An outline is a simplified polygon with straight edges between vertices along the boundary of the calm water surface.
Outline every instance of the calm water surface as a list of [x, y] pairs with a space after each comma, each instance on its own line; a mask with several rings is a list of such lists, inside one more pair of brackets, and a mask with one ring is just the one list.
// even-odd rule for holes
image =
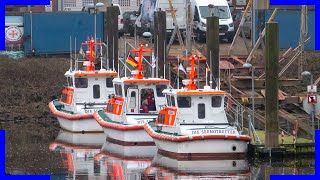
[[246, 159], [216, 160], [188, 161], [179, 161], [159, 155], [155, 146], [129, 146], [125, 147], [105, 141], [105, 137], [103, 133], [99, 134], [73, 134], [47, 125], [6, 123], [4, 126], [7, 135], [6, 164], [6, 170], [7, 174], [47, 174], [51, 175], [51, 179], [117, 179], [137, 180], [142, 179], [163, 179], [167, 180], [180, 179], [200, 179], [204, 180], [215, 179], [269, 179], [269, 174], [314, 174], [314, 162], [313, 158], [292, 158], [287, 160], [269, 161]]

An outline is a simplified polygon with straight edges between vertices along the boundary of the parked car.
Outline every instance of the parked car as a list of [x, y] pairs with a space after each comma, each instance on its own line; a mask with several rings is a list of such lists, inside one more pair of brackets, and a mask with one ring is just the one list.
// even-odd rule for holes
[[136, 17], [137, 12], [135, 11], [129, 11], [131, 12], [127, 12], [123, 13], [123, 22], [124, 20], [123, 27], [123, 32], [125, 33], [129, 33], [132, 38], [134, 35], [134, 28], [137, 16]]

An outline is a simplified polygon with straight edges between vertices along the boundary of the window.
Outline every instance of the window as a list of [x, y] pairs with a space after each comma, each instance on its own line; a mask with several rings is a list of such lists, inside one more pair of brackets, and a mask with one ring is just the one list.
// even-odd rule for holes
[[100, 85], [94, 85], [93, 88], [93, 98], [95, 99], [99, 99], [100, 97]]
[[106, 78], [106, 87], [108, 88], [112, 88], [113, 86], [113, 81], [112, 83], [113, 78]]
[[195, 6], [194, 20], [195, 21], [199, 21], [199, 15], [197, 6]]
[[67, 94], [63, 93], [61, 95], [61, 102], [66, 102], [67, 100]]
[[171, 97], [171, 103], [174, 108], [175, 106], [175, 99], [173, 95]]
[[165, 89], [167, 89], [167, 85], [156, 85], [156, 86], [157, 97], [164, 97], [164, 94], [161, 92]]
[[119, 84], [115, 84], [115, 94], [118, 96], [122, 97], [122, 86]]
[[212, 101], [211, 105], [213, 106], [211, 107], [217, 107], [215, 108], [220, 107], [221, 107], [222, 97], [220, 96], [212, 96], [211, 101]]
[[126, 85], [124, 86], [125, 96], [127, 96], [127, 94], [128, 88], [133, 89], [138, 89], [138, 86], [136, 85]]
[[129, 8], [130, 4], [130, 0], [119, 0], [119, 5], [122, 6], [128, 6]]
[[131, 93], [129, 104], [129, 108], [135, 108], [136, 106], [136, 93], [137, 92], [133, 91]]
[[220, 20], [221, 19], [229, 19], [230, 17], [229, 7], [227, 6], [214, 6], [212, 9], [207, 6], [199, 6], [199, 9], [201, 13], [201, 17], [204, 18], [211, 16], [218, 16]]
[[165, 114], [159, 114], [158, 119], [158, 123], [160, 124], [164, 124], [165, 120]]
[[88, 79], [86, 78], [75, 78], [75, 87], [78, 88], [87, 88], [88, 86]]
[[205, 117], [205, 104], [198, 104], [198, 118], [200, 119], [204, 119]]
[[76, 3], [77, 4], [76, 0], [65, 0], [63, 4], [63, 7], [76, 7]]
[[148, 110], [151, 111], [156, 111], [156, 107], [154, 95], [154, 90], [152, 89], [142, 89], [141, 92], [141, 104], [144, 104], [142, 103], [145, 99], [147, 102]]
[[141, 0], [137, 0], [136, 3], [137, 1], [136, 5], [139, 6], [140, 6]]
[[178, 103], [178, 107], [181, 108], [190, 108], [191, 106], [191, 97], [185, 96], [187, 97], [185, 97], [181, 96], [183, 97], [178, 97], [177, 99]]
[[69, 87], [73, 87], [73, 81], [72, 77], [67, 77], [67, 82]]
[[171, 100], [170, 95], [166, 95], [167, 105], [170, 106], [171, 106]]

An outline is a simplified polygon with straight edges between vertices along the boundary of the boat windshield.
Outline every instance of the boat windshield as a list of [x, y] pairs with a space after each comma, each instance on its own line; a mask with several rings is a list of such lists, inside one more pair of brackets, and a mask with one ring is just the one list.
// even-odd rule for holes
[[220, 96], [212, 96], [211, 100], [211, 104], [213, 108], [216, 108], [221, 107], [222, 97]]
[[220, 18], [218, 19], [228, 19], [230, 18], [230, 14], [229, 7], [227, 6], [215, 6], [212, 8], [207, 7], [209, 6], [201, 6], [199, 7], [200, 13], [202, 18], [205, 18], [211, 16], [216, 16]]
[[114, 86], [115, 90], [115, 94], [120, 97], [122, 97], [122, 88], [121, 84], [115, 84]]
[[190, 108], [191, 106], [191, 97], [189, 96], [181, 96], [183, 97], [178, 97], [177, 99], [179, 109], [180, 108]]
[[75, 87], [78, 88], [87, 88], [88, 86], [88, 79], [86, 78], [75, 78]]

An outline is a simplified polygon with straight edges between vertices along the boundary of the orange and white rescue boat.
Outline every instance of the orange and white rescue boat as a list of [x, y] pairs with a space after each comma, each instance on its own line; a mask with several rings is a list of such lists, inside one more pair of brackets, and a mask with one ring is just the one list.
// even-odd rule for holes
[[[48, 106], [53, 115], [57, 116], [61, 128], [73, 132], [102, 132], [103, 130], [99, 124], [94, 120], [93, 115], [94, 112], [104, 108], [107, 103], [108, 96], [114, 93], [112, 79], [118, 75], [115, 70], [106, 70], [102, 68], [99, 70], [95, 70], [94, 59], [96, 58], [95, 53], [95, 46], [99, 46], [101, 47], [102, 43], [96, 43], [91, 37], [91, 39], [82, 44], [88, 46], [88, 50], [83, 61], [76, 61], [73, 70], [72, 65], [72, 60], [70, 69], [64, 74], [67, 79], [67, 87], [62, 92], [61, 98], [51, 101]], [[77, 68], [79, 62], [83, 63], [85, 69], [81, 70]]]
[[190, 62], [191, 66], [189, 75], [190, 79], [183, 80], [183, 84], [187, 87], [183, 89], [168, 89], [163, 91], [166, 97], [168, 106], [160, 111], [156, 121], [152, 121], [144, 125], [145, 130], [154, 140], [160, 154], [177, 159], [188, 159], [209, 158], [214, 156], [227, 157], [234, 157], [245, 156], [247, 152], [248, 143], [251, 139], [249, 136], [240, 134], [236, 126], [228, 122], [224, 105], [226, 97], [228, 97], [226, 92], [220, 90], [212, 89], [208, 86], [205, 86], [204, 89], [197, 89], [195, 81], [195, 61], [205, 60], [205, 58], [199, 58], [192, 54], [189, 58], [182, 59]]
[[143, 59], [142, 54], [153, 51], [149, 49], [144, 49], [142, 43], [139, 48], [130, 51], [138, 54], [137, 60], [133, 60], [137, 67], [137, 70], [132, 72], [133, 77], [115, 78], [113, 81], [115, 91], [115, 95], [110, 98], [106, 108], [95, 113], [94, 117], [103, 129], [108, 141], [123, 145], [154, 145], [152, 138], [144, 131], [143, 125], [148, 122], [154, 120], [157, 116], [161, 106], [165, 105], [166, 101], [162, 91], [168, 88], [169, 84], [169, 80], [158, 78], [144, 78], [142, 69], [143, 65], [142, 61]]

